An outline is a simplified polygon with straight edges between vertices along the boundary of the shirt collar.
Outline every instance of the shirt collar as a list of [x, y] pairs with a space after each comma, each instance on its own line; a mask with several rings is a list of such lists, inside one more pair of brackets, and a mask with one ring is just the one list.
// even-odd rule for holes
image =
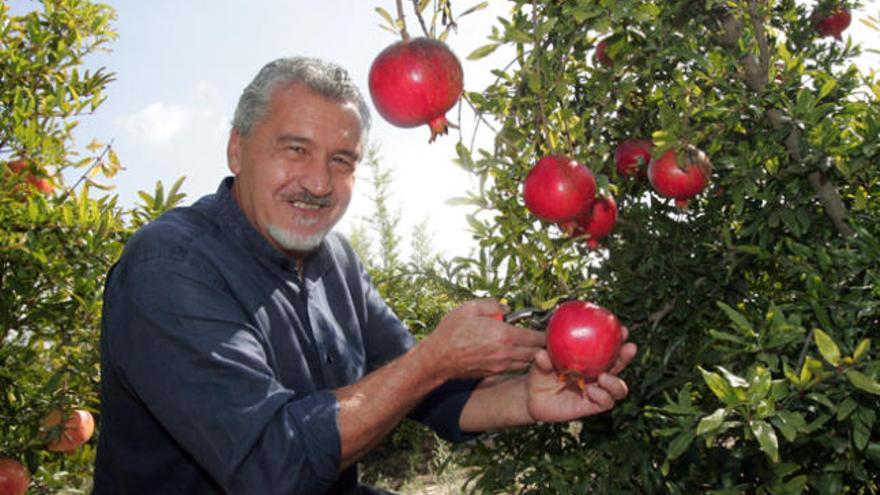
[[[219, 218], [222, 229], [226, 230], [231, 234], [244, 246], [245, 250], [269, 266], [286, 272], [297, 273], [295, 259], [275, 247], [258, 232], [245, 215], [232, 195], [232, 187], [235, 177], [229, 176], [222, 180], [215, 195], [219, 209]], [[331, 267], [331, 256], [325, 238], [315, 251], [306, 256], [303, 265], [305, 279], [314, 281], [318, 279]]]

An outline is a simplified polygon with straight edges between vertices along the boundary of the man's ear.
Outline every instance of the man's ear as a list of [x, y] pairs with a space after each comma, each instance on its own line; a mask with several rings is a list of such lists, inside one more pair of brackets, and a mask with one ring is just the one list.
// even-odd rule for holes
[[236, 176], [240, 173], [241, 167], [241, 156], [240, 135], [238, 129], [233, 129], [230, 134], [227, 146], [227, 154], [228, 166], [231, 172]]

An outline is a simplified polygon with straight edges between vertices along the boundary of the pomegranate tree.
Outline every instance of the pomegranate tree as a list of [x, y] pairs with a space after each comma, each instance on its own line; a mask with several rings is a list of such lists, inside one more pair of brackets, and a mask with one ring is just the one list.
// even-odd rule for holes
[[26, 468], [19, 461], [9, 458], [0, 458], [0, 495], [24, 495], [30, 482], [30, 476]]
[[673, 147], [657, 158], [652, 160], [648, 167], [648, 178], [654, 189], [662, 196], [674, 199], [676, 206], [682, 209], [686, 209], [688, 200], [703, 191], [707, 185], [711, 170], [711, 164], [706, 154], [694, 146], [688, 145], [683, 148], [679, 154]]
[[647, 165], [651, 159], [651, 154], [653, 147], [653, 143], [649, 140], [629, 138], [619, 143], [615, 151], [614, 160], [618, 174], [622, 176], [644, 176]]
[[578, 301], [569, 301], [560, 305], [553, 313], [547, 325], [547, 350], [554, 367], [561, 380], [574, 384], [583, 390], [587, 381], [593, 380], [612, 367], [619, 354], [623, 339], [623, 330], [616, 316], [605, 308], [590, 302]]
[[374, 60], [369, 71], [369, 88], [372, 99], [379, 113], [393, 125], [406, 128], [428, 124], [431, 130], [431, 142], [440, 134], [445, 134], [449, 124], [445, 116], [446, 112], [455, 105], [463, 91], [463, 71], [459, 60], [445, 44], [435, 39], [421, 37], [400, 41], [385, 48]]
[[816, 22], [815, 27], [820, 34], [824, 37], [831, 36], [838, 40], [842, 39], [841, 33], [848, 28], [851, 22], [851, 14], [849, 10], [845, 9], [839, 9], [832, 12], [826, 16], [820, 19]]
[[575, 219], [581, 214], [589, 210], [595, 198], [596, 186], [595, 177], [587, 167], [563, 155], [549, 155], [540, 159], [527, 176], [524, 182], [523, 194], [526, 207], [537, 217], [547, 221], [562, 223]]

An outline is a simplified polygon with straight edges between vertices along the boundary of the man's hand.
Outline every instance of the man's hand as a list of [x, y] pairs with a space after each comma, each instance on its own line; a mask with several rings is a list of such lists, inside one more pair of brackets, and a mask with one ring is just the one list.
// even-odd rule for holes
[[440, 373], [447, 379], [458, 378], [478, 378], [523, 369], [529, 366], [538, 351], [545, 347], [545, 333], [509, 325], [499, 320], [498, 315], [505, 313], [508, 309], [493, 299], [469, 301], [448, 314], [431, 334], [420, 344], [436, 361]]
[[[551, 422], [567, 421], [583, 417], [602, 413], [613, 408], [616, 402], [625, 398], [628, 393], [627, 384], [617, 376], [633, 359], [638, 351], [634, 343], [627, 343], [622, 346], [618, 359], [610, 371], [600, 375], [596, 381], [587, 384], [583, 393], [575, 387], [559, 380], [546, 351], [542, 350], [535, 357], [535, 362], [529, 372], [527, 382], [528, 404], [528, 412], [534, 421]], [[629, 332], [624, 328], [624, 342]]]

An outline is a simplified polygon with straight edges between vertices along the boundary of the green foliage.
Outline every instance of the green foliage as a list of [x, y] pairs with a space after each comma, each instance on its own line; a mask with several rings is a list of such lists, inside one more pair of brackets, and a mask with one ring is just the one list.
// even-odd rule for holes
[[[32, 474], [32, 490], [41, 493], [84, 493], [90, 490], [97, 435], [70, 455], [45, 451], [46, 438], [40, 434], [40, 422], [54, 409], [86, 408], [100, 421], [98, 343], [103, 287], [106, 273], [118, 257], [133, 228], [182, 200], [178, 181], [165, 199], [159, 184], [156, 196], [141, 194], [146, 203], [126, 213], [118, 206], [117, 199], [102, 192], [113, 187], [97, 179], [112, 179], [122, 166], [112, 147], [95, 142], [86, 146], [87, 156], [76, 153], [71, 132], [80, 114], [94, 111], [104, 99], [104, 89], [113, 77], [102, 69], [92, 72], [81, 70], [84, 58], [104, 46], [116, 36], [110, 25], [115, 13], [109, 7], [81, 0], [44, 0], [37, 9], [12, 17], [5, 2], [0, 5], [0, 163], [0, 337], [0, 456], [22, 461]], [[45, 191], [26, 185], [26, 173], [47, 180], [52, 187]], [[21, 173], [11, 171], [14, 164], [25, 164]]]
[[[473, 52], [474, 59], [506, 44], [517, 57], [485, 91], [465, 95], [475, 108], [500, 122], [494, 149], [473, 151], [459, 144], [459, 164], [477, 176], [481, 187], [456, 201], [476, 207], [469, 220], [481, 250], [474, 259], [458, 260], [449, 268], [465, 291], [504, 297], [514, 306], [546, 305], [568, 294], [592, 300], [616, 312], [641, 350], [625, 375], [631, 395], [609, 414], [566, 425], [547, 425], [490, 435], [467, 452], [476, 473], [468, 488], [489, 493], [879, 493], [880, 429], [875, 422], [880, 361], [873, 349], [880, 327], [879, 151], [880, 87], [874, 75], [861, 74], [850, 61], [860, 48], [816, 35], [812, 9], [793, 1], [634, 2], [581, 0], [570, 2], [515, 2], [510, 16], [493, 29], [489, 44]], [[601, 189], [615, 196], [621, 216], [605, 250], [588, 251], [582, 239], [568, 237], [558, 226], [535, 220], [521, 202], [521, 183], [539, 157], [552, 153], [568, 154], [593, 170]], [[612, 160], [617, 143], [626, 138], [653, 138], [656, 157], [666, 149], [690, 144], [705, 150], [713, 163], [711, 186], [681, 211], [653, 191], [648, 181], [618, 177]], [[595, 45], [607, 39], [611, 67], [594, 61]]]
[[[432, 251], [430, 234], [426, 223], [418, 224], [412, 233], [409, 261], [405, 262], [402, 253], [404, 240], [398, 232], [401, 219], [400, 211], [393, 207], [394, 171], [383, 167], [377, 149], [370, 148], [363, 163], [369, 173], [371, 210], [364, 213], [365, 221], [354, 226], [350, 239], [354, 248], [364, 262], [374, 284], [395, 313], [419, 339], [424, 337], [437, 325], [445, 314], [463, 300], [463, 296], [455, 291], [441, 274], [442, 268], [439, 256]], [[416, 422], [404, 421], [361, 461], [361, 475], [366, 482], [382, 485], [397, 491], [406, 478], [438, 470], [446, 457], [441, 451], [439, 438], [430, 430]], [[373, 245], [378, 245], [378, 253], [372, 250]]]

